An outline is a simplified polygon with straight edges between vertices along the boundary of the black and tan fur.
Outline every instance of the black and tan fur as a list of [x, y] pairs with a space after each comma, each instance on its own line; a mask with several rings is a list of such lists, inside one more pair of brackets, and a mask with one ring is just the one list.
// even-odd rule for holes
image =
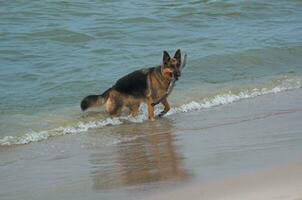
[[[146, 102], [147, 103], [149, 119], [153, 121], [155, 119], [154, 112], [154, 105], [151, 104], [161, 97], [166, 93], [172, 78], [178, 79], [181, 74], [180, 70], [181, 60], [181, 53], [179, 48], [172, 59], [166, 51], [163, 52], [163, 63], [156, 67], [141, 69], [133, 72], [121, 78], [110, 88], [100, 95], [90, 95], [84, 98], [81, 103], [81, 108], [83, 111], [91, 107], [96, 107], [105, 105], [106, 111], [111, 115], [120, 115], [126, 106], [130, 110], [129, 114], [133, 116], [137, 115], [139, 111], [139, 107], [142, 102]], [[169, 111], [170, 107], [166, 97], [160, 100], [164, 107], [164, 109], [158, 116], [162, 116]]]

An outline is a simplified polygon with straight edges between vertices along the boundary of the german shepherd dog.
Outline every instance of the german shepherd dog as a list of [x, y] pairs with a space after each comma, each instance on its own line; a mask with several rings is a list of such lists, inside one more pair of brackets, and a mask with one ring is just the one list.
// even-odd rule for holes
[[157, 99], [161, 99], [160, 102], [164, 105], [164, 110], [159, 114], [159, 118], [169, 111], [170, 107], [166, 96], [169, 85], [173, 78], [176, 81], [181, 74], [180, 65], [181, 67], [181, 52], [179, 48], [172, 59], [166, 50], [163, 53], [163, 63], [156, 67], [146, 68], [134, 71], [121, 78], [110, 88], [100, 95], [90, 95], [84, 98], [81, 103], [82, 112], [90, 107], [96, 107], [105, 105], [106, 111], [111, 115], [120, 115], [126, 106], [129, 108], [129, 114], [133, 116], [138, 115], [140, 105], [143, 101], [147, 103], [148, 113], [149, 120], [155, 121], [154, 108], [154, 103]]

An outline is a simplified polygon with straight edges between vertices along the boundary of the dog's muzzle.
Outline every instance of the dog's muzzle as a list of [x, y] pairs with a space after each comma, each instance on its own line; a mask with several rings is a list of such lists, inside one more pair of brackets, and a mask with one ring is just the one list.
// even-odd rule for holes
[[174, 74], [174, 76], [177, 81], [180, 76], [181, 76], [181, 72], [179, 71], [174, 71], [173, 76]]

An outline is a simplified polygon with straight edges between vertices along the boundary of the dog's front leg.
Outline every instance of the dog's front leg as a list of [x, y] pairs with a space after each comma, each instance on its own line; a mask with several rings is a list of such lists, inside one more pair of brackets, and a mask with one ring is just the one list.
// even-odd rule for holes
[[157, 116], [161, 117], [167, 113], [170, 109], [170, 106], [168, 102], [166, 96], [161, 102], [164, 106], [164, 110]]
[[154, 121], [155, 120], [154, 113], [154, 106], [152, 105], [153, 101], [152, 97], [150, 96], [148, 97], [147, 98], [147, 104], [148, 110], [149, 120]]

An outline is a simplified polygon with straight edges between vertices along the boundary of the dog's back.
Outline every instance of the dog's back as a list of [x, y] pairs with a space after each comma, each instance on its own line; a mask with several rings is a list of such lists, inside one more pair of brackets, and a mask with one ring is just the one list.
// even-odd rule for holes
[[137, 70], [119, 79], [112, 88], [121, 93], [126, 95], [130, 95], [134, 97], [143, 98], [146, 96], [147, 88], [147, 80], [149, 72], [153, 69], [151, 68], [147, 68], [145, 69]]

